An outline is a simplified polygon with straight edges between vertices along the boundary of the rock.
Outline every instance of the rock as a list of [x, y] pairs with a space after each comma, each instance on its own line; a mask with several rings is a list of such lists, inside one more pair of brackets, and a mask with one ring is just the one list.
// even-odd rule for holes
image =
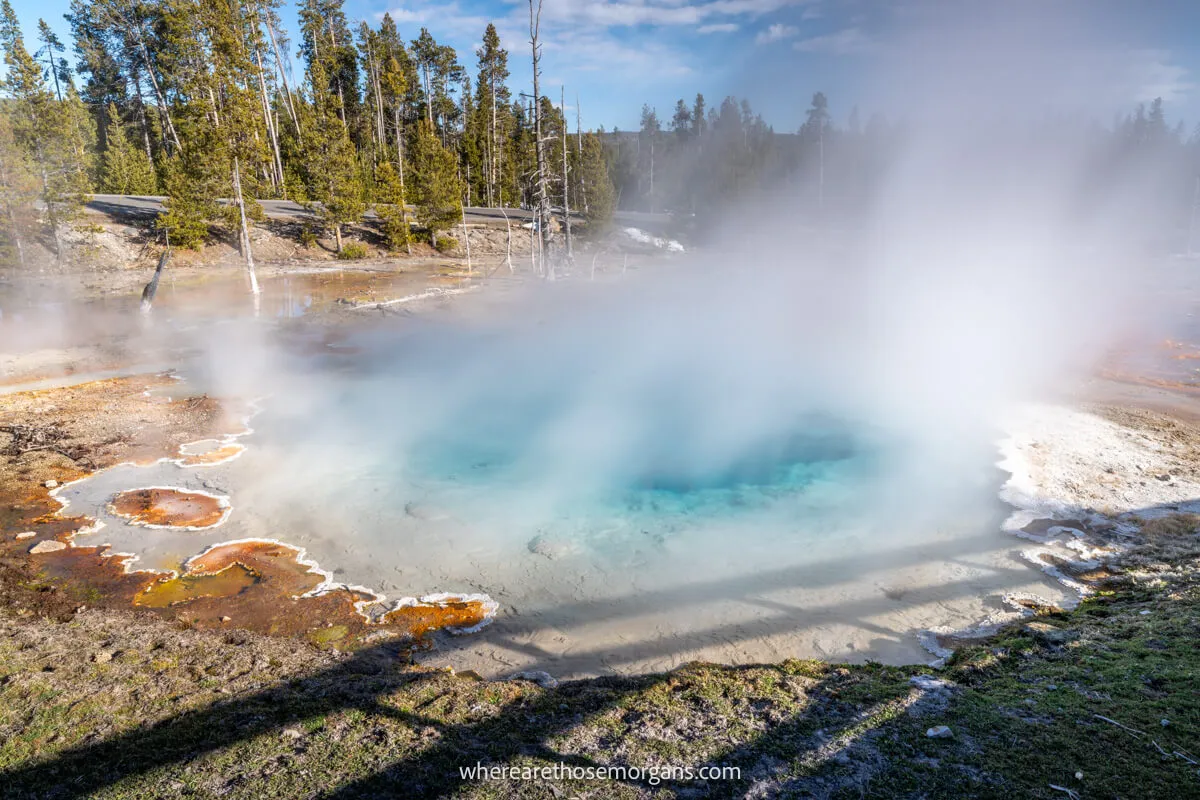
[[918, 675], [910, 678], [909, 683], [914, 686], [920, 689], [930, 691], [937, 691], [949, 689], [950, 685], [947, 681], [935, 678], [928, 675]]
[[39, 542], [32, 547], [29, 551], [30, 554], [42, 554], [60, 551], [66, 549], [67, 545], [59, 541], [50, 539]]
[[220, 616], [219, 621], [223, 623], [227, 623], [231, 621], [231, 617], [227, 616]]
[[15, 538], [18, 540], [22, 540], [32, 538], [37, 534], [32, 531], [26, 531], [24, 532], [17, 533]]
[[1081, 771], [1077, 771], [1076, 773], [1075, 771], [1075, 779], [1078, 780], [1083, 780], [1085, 774]]
[[106, 650], [100, 650], [92, 655], [91, 659], [94, 663], [101, 664], [111, 662], [114, 655], [112, 651]]
[[942, 725], [928, 728], [926, 736], [930, 738], [945, 739], [953, 738], [954, 735], [952, 731], [948, 726]]
[[542, 687], [542, 688], [551, 689], [557, 688], [559, 684], [555, 678], [545, 671], [525, 671], [511, 676], [510, 680], [524, 680], [533, 682]]
[[51, 489], [58, 487], [59, 485], [58, 481], [52, 479], [44, 482], [44, 487]]
[[1065, 630], [1043, 622], [1029, 622], [1024, 626], [1025, 630], [1044, 642], [1051, 644], [1060, 645], [1077, 638], [1077, 634], [1073, 631]]

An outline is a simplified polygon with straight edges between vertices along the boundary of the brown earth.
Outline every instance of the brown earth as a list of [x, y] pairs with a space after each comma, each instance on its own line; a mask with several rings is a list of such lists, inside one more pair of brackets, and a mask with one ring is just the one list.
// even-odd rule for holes
[[230, 460], [244, 452], [245, 446], [235, 443], [229, 443], [199, 454], [182, 454], [180, 460], [180, 464], [187, 467], [212, 465], [221, 463]]
[[225, 518], [227, 507], [220, 499], [209, 495], [166, 488], [147, 488], [124, 491], [115, 496], [109, 507], [110, 513], [126, 518], [137, 524], [152, 526], [201, 529], [214, 526]]
[[[333, 587], [314, 596], [301, 596], [322, 584], [324, 577], [299, 561], [299, 550], [273, 542], [232, 543], [215, 547], [189, 562], [179, 577], [144, 571], [130, 571], [128, 557], [110, 554], [105, 547], [70, 546], [51, 552], [30, 553], [42, 542], [71, 543], [71, 536], [94, 520], [62, 513], [51, 489], [123, 462], [146, 463], [177, 455], [182, 444], [241, 431], [246, 408], [205, 396], [170, 399], [145, 392], [177, 384], [167, 375], [142, 375], [4, 396], [0, 411], [0, 604], [21, 612], [65, 620], [86, 606], [128, 610], [136, 606], [199, 628], [240, 628], [267, 634], [302, 637], [322, 646], [350, 646], [381, 633], [423, 648], [430, 632], [447, 627], [469, 627], [483, 621], [487, 613], [479, 602], [420, 603], [391, 613], [379, 623], [370, 621], [355, 605], [375, 599], [357, 590]], [[160, 490], [142, 490], [118, 501], [116, 505], [154, 521], [205, 522], [215, 511], [200, 500], [170, 496]]]

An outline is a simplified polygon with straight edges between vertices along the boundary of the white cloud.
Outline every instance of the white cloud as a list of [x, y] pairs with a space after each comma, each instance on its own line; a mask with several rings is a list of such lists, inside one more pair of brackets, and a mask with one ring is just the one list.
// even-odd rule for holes
[[857, 27], [851, 27], [829, 34], [813, 37], [796, 42], [793, 46], [796, 51], [815, 53], [823, 53], [835, 55], [852, 55], [872, 52], [878, 48], [878, 43]]
[[385, 12], [380, 12], [375, 15], [377, 19], [382, 19], [385, 13], [390, 16], [397, 25], [402, 25], [406, 23], [421, 23], [426, 21], [429, 17], [429, 9], [414, 9], [398, 7], [397, 8], [389, 9]]
[[[420, 0], [407, 7], [397, 7], [387, 11], [400, 29], [402, 36], [408, 35], [406, 29], [414, 29], [421, 27], [430, 27], [433, 35], [440, 40], [444, 38], [449, 39], [459, 36], [467, 36], [480, 39], [491, 18], [463, 11], [458, 2], [434, 4], [424, 0]], [[384, 12], [375, 14], [377, 19], [382, 19]], [[496, 20], [498, 24], [502, 24], [504, 20]], [[416, 30], [413, 35], [408, 38], [415, 38]]]
[[1127, 81], [1130, 93], [1136, 102], [1147, 102], [1161, 97], [1164, 103], [1171, 104], [1183, 101], [1196, 85], [1189, 79], [1190, 75], [1188, 70], [1174, 62], [1170, 53], [1162, 50], [1135, 50], [1128, 53], [1127, 67], [1129, 71]]
[[729, 33], [736, 32], [740, 26], [734, 23], [720, 23], [716, 24], [703, 25], [695, 29], [697, 33], [703, 35], [718, 33]]
[[817, 0], [708, 0], [704, 2], [689, 2], [685, 0], [559, 0], [545, 6], [543, 18], [563, 22], [585, 23], [603, 27], [703, 25], [717, 19], [745, 18], [755, 19], [789, 6], [808, 6]]
[[755, 38], [755, 43], [760, 45], [778, 42], [795, 36], [800, 30], [794, 26], [778, 23], [770, 25], [767, 29], [760, 32]]
[[663, 78], [676, 78], [693, 73], [683, 54], [664, 44], [645, 40], [631, 41], [602, 32], [573, 29], [563, 29], [548, 34], [543, 48], [548, 61], [552, 56], [560, 69], [588, 72], [603, 72], [632, 80], [641, 85]]

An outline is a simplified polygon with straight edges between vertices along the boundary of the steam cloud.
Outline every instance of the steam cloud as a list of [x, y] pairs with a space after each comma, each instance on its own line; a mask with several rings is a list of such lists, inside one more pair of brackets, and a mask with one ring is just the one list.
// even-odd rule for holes
[[502, 462], [505, 488], [521, 487], [498, 511], [535, 525], [576, 501], [640, 483], [689, 486], [756, 476], [806, 452], [877, 448], [894, 502], [932, 501], [960, 481], [956, 467], [988, 468], [996, 415], [1014, 402], [1052, 390], [1086, 371], [1143, 313], [1142, 289], [1153, 265], [1145, 250], [1148, 232], [1171, 220], [1158, 166], [1099, 177], [1104, 160], [1086, 114], [1103, 113], [1112, 79], [1102, 27], [1070, 12], [1083, 6], [1038, 3], [947, 12], [921, 23], [880, 56], [873, 91], [906, 108], [902, 135], [867, 209], [815, 225], [784, 196], [741, 215], [708, 251], [611, 285], [539, 287], [498, 315], [486, 310], [448, 323], [416, 319], [362, 336], [368, 367], [343, 374], [313, 373], [266, 348], [249, 368], [245, 332], [227, 327], [229, 350], [209, 338], [214, 379], [233, 391], [274, 391], [269, 410], [305, 454], [265, 481], [286, 495], [346, 480], [347, 470], [391, 470], [416, 485], [439, 469], [462, 478]]

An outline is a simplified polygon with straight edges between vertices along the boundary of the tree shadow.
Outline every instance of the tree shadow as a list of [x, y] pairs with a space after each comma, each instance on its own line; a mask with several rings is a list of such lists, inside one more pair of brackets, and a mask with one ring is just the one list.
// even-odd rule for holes
[[[556, 690], [535, 693], [505, 704], [496, 715], [452, 726], [430, 714], [399, 709], [382, 700], [393, 692], [431, 680], [437, 673], [396, 670], [398, 646], [391, 642], [360, 650], [326, 670], [179, 715], [145, 728], [74, 748], [43, 762], [29, 764], [0, 775], [0, 784], [12, 796], [82, 797], [114, 784], [174, 764], [182, 764], [243, 741], [330, 713], [351, 710], [390, 718], [409, 727], [435, 731], [436, 740], [425, 749], [331, 792], [330, 797], [442, 797], [453, 793], [470, 779], [458, 767], [506, 763], [518, 759], [587, 767], [598, 765], [587, 758], [554, 750], [550, 740], [664, 682], [674, 680], [678, 672], [606, 677], [565, 683]], [[778, 743], [803, 741], [815, 723], [802, 713], [755, 749], [734, 753], [737, 763], [749, 763], [780, 747]], [[746, 577], [747, 583], [708, 582], [698, 585], [699, 596], [746, 593], [750, 586], [811, 579], [823, 569], [819, 564], [815, 571]], [[650, 648], [666, 656], [688, 648], [689, 641], [667, 640], [631, 643], [625, 650], [607, 654], [615, 663]], [[806, 623], [797, 610], [785, 604], [773, 608], [769, 629], [803, 628]], [[699, 635], [732, 640], [762, 633], [739, 626], [718, 626]], [[864, 621], [889, 601], [880, 597], [843, 611]], [[695, 598], [689, 588], [655, 600], [684, 606]], [[653, 786], [645, 773], [629, 781], [640, 787]], [[624, 605], [618, 601], [613, 611], [619, 614]], [[779, 666], [758, 668], [783, 671]], [[604, 615], [599, 607], [590, 613]], [[955, 590], [969, 592], [969, 585]]]
[[153, 223], [163, 209], [161, 198], [145, 197], [131, 197], [125, 202], [100, 199], [93, 197], [86, 205], [88, 209], [102, 214], [119, 223], [127, 224], [148, 225]]
[[[401, 709], [387, 699], [397, 691], [417, 690], [424, 683], [446, 679], [438, 673], [397, 670], [398, 646], [393, 642], [360, 650], [329, 668], [179, 715], [150, 726], [72, 748], [49, 759], [21, 766], [0, 774], [5, 796], [81, 797], [165, 767], [184, 764], [224, 748], [328, 714], [350, 710], [391, 719], [411, 729], [429, 731], [429, 745], [337, 787], [315, 787], [328, 798], [399, 797], [437, 798], [455, 795], [480, 778], [463, 769], [510, 764], [587, 768], [664, 766], [738, 768], [737, 775], [673, 777], [661, 781], [651, 773], [609, 775], [638, 794], [662, 790], [692, 796], [730, 796], [765, 782], [786, 793], [806, 795], [819, 772], [822, 786], [862, 787], [872, 771], [844, 755], [868, 737], [914, 723], [901, 720], [923, 691], [908, 684], [907, 676], [922, 669], [810, 667], [816, 674], [797, 672], [796, 662], [740, 667], [689, 666], [655, 674], [604, 677], [565, 683], [553, 690], [529, 690], [497, 707], [496, 713], [453, 724], [423, 703]], [[804, 702], [784, 713], [765, 717], [759, 733], [700, 754], [677, 747], [675, 755], [691, 759], [682, 765], [621, 749], [611, 753], [602, 746], [582, 748], [565, 742], [576, 729], [616, 710], [627, 719], [625, 736], [637, 736], [637, 704], [658, 703], [658, 694], [689, 687], [699, 698], [690, 710], [712, 733], [729, 713], [758, 714], [754, 705], [713, 713], [723, 701], [694, 688], [716, 672], [727, 677], [753, 673], [756, 685], [768, 674], [774, 686], [802, 678]], [[1140, 516], [1186, 513], [1200, 506], [1191, 501], [1137, 511]], [[775, 626], [801, 625], [792, 606], [778, 605]], [[862, 619], [872, 616], [886, 597], [843, 610]], [[509, 797], [537, 787], [509, 780], [493, 786]], [[700, 593], [745, 591], [744, 585], [700, 584]], [[696, 597], [689, 588], [657, 599], [686, 605]], [[789, 579], [812, 579], [812, 573], [788, 574]], [[732, 638], [746, 633], [728, 629], [719, 633]], [[757, 576], [759, 580], [785, 580], [782, 575]]]
[[[563, 684], [555, 690], [532, 691], [506, 703], [495, 715], [451, 725], [433, 714], [400, 709], [384, 700], [393, 693], [433, 679], [433, 674], [396, 671], [379, 665], [380, 657], [394, 658], [394, 653], [383, 647], [365, 650], [327, 670], [174, 717], [150, 727], [78, 747], [50, 759], [0, 774], [5, 797], [84, 797], [166, 767], [185, 765], [217, 750], [335, 712], [353, 710], [393, 720], [431, 740], [430, 745], [340, 786], [316, 786], [317, 796], [340, 799], [389, 797], [436, 798], [455, 796], [474, 783], [488, 781], [472, 770], [508, 766], [567, 770], [561, 779], [600, 788], [620, 783], [645, 794], [664, 788], [694, 796], [727, 795], [798, 759], [827, 760], [819, 754], [850, 725], [861, 726], [862, 716], [835, 698], [855, 680], [843, 669], [807, 683], [808, 702], [756, 736], [707, 757], [663, 764], [652, 756], [612, 754], [601, 747], [577, 753], [555, 741], [604, 714], [640, 699], [667, 683], [679, 690], [704, 679], [685, 670], [640, 676], [600, 678]], [[510, 776], [487, 782], [503, 796], [513, 796], [545, 787]], [[874, 701], [883, 704], [908, 695], [909, 687], [894, 681], [878, 688]], [[731, 677], [752, 670], [786, 680], [790, 673], [786, 666], [719, 668]], [[643, 712], [634, 709], [621, 712], [635, 722]], [[600, 768], [608, 773], [600, 779], [584, 771]], [[708, 775], [701, 768], [736, 768]], [[693, 769], [693, 775], [683, 776], [680, 769]]]

